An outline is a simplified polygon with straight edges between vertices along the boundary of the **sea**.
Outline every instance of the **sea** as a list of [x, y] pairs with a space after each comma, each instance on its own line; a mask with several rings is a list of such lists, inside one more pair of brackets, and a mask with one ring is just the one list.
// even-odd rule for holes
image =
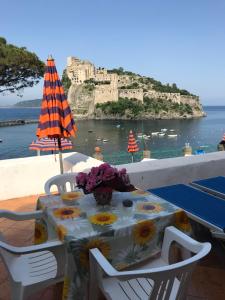
[[[131, 161], [131, 156], [127, 151], [129, 131], [133, 130], [136, 139], [140, 150], [146, 149], [151, 151], [151, 157], [156, 159], [181, 156], [185, 143], [189, 143], [195, 153], [200, 149], [206, 153], [216, 151], [218, 143], [221, 141], [225, 132], [225, 106], [207, 106], [203, 108], [207, 115], [206, 117], [196, 119], [168, 120], [145, 120], [141, 121], [133, 120], [75, 120], [78, 128], [74, 151], [80, 152], [89, 156], [93, 155], [95, 146], [100, 146], [105, 161], [116, 164], [127, 163]], [[0, 127], [0, 140], [3, 140], [0, 144], [0, 159], [8, 159], [32, 156], [37, 155], [36, 151], [29, 150], [29, 146], [32, 141], [36, 139], [36, 134], [37, 123], [17, 126]], [[26, 120], [31, 119], [38, 119], [40, 112], [40, 108], [0, 108], [0, 121], [22, 119]], [[165, 136], [151, 136], [151, 132], [158, 132], [162, 129], [167, 129]], [[135, 161], [141, 160], [141, 151], [134, 156]], [[141, 133], [151, 137], [148, 139], [138, 138]], [[48, 152], [43, 152], [42, 155], [51, 154]], [[172, 134], [177, 135], [176, 137], [168, 137]]]

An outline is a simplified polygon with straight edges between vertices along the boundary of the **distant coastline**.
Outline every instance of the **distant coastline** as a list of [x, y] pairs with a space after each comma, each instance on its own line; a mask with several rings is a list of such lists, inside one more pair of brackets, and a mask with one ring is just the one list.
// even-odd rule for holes
[[35, 99], [31, 100], [26, 100], [18, 102], [12, 106], [15, 108], [39, 108], [41, 107], [41, 103], [42, 99]]

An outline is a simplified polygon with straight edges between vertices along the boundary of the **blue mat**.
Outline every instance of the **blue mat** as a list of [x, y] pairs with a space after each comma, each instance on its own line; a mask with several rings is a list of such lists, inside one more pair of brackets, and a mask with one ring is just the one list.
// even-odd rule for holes
[[219, 176], [220, 177], [215, 177], [207, 179], [195, 181], [194, 180], [193, 185], [195, 185], [200, 188], [202, 188], [209, 192], [211, 191], [212, 193], [214, 190], [215, 194], [218, 193], [224, 194], [224, 198], [225, 196], [225, 177]]
[[179, 185], [174, 185], [160, 188], [150, 189], [149, 191], [154, 194], [164, 199], [202, 219], [209, 223], [210, 223], [220, 228], [225, 232], [225, 201], [214, 196], [204, 193], [206, 192], [199, 191], [194, 188], [181, 184], [177, 184]]

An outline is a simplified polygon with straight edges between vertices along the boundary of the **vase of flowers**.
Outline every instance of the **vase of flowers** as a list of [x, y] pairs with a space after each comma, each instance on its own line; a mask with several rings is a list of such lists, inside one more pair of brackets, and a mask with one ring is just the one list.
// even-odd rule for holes
[[93, 193], [96, 200], [97, 204], [102, 205], [106, 205], [110, 204], [112, 198], [112, 194], [113, 190], [124, 192], [131, 191], [135, 189], [130, 183], [129, 177], [125, 169], [118, 170], [118, 169], [111, 166], [107, 163], [104, 163], [97, 167], [93, 167], [89, 173], [80, 172], [76, 178], [77, 187], [82, 188], [85, 194]]

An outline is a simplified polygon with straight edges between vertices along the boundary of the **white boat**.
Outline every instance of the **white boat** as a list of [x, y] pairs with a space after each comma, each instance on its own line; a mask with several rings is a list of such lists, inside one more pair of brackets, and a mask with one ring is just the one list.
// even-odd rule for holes
[[173, 132], [175, 131], [175, 129], [171, 129], [168, 131]]
[[174, 138], [177, 137], [177, 134], [168, 134], [169, 139], [170, 138]]
[[138, 133], [137, 136], [138, 138], [142, 138], [143, 134], [142, 133]]
[[162, 137], [163, 136], [165, 136], [165, 133], [164, 132], [160, 132], [158, 135]]
[[166, 132], [167, 130], [168, 129], [165, 128], [161, 129], [161, 132]]
[[158, 135], [160, 132], [152, 132], [151, 135], [154, 136]]
[[108, 142], [110, 140], [106, 139], [103, 139], [103, 142]]
[[115, 128], [120, 128], [120, 124], [119, 124], [115, 126], [117, 127]]
[[101, 141], [103, 139], [99, 137], [99, 138], [96, 139], [96, 141]]

